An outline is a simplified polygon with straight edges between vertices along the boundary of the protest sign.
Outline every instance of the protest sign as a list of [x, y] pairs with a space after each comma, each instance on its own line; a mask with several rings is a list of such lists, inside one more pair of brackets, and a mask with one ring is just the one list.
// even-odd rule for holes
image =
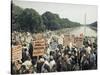
[[22, 58], [22, 46], [21, 45], [17, 45], [17, 46], [12, 47], [12, 61], [21, 60]]
[[33, 42], [33, 49], [34, 47], [33, 52], [33, 56], [39, 56], [44, 55], [46, 46], [46, 41], [43, 36], [43, 34], [38, 34], [37, 33], [36, 38]]

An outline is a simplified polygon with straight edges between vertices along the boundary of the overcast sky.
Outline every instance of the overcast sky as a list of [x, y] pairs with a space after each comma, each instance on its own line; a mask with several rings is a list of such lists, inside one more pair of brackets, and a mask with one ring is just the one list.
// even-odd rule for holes
[[39, 2], [30, 1], [26, 1], [22, 0], [24, 1], [20, 0], [13, 0], [13, 2], [14, 4], [19, 6], [23, 8], [32, 8], [36, 10], [40, 15], [47, 11], [49, 11], [53, 13], [60, 14], [58, 15], [62, 18], [67, 18], [72, 21], [82, 23], [80, 24], [84, 24], [85, 22], [85, 14], [86, 12], [86, 24], [89, 24], [94, 22], [97, 21], [97, 6], [91, 5], [79, 5], [73, 4], [75, 5], [71, 4], [67, 4], [57, 3], [53, 3]]

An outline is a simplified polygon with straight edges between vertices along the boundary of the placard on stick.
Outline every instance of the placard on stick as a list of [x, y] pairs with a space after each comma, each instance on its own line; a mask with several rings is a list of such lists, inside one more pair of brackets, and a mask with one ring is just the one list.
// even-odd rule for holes
[[35, 40], [33, 42], [33, 49], [34, 47], [33, 52], [33, 56], [39, 56], [44, 55], [46, 46], [46, 42], [42, 34], [38, 34], [40, 35], [37, 35]]

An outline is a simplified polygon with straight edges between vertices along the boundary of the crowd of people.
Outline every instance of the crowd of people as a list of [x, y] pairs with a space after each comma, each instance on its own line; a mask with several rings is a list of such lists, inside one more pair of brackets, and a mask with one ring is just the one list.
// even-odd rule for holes
[[[33, 53], [34, 48], [32, 44], [32, 40], [34, 40], [33, 37], [35, 35], [30, 35], [29, 33], [25, 33], [21, 34], [14, 32], [12, 35], [13, 39], [12, 37], [12, 44], [13, 46], [18, 44], [19, 43], [21, 44], [23, 48], [22, 49], [22, 59], [20, 60], [14, 61], [16, 62], [11, 62], [11, 70], [12, 74], [18, 74], [35, 73], [39, 73], [56, 72], [69, 71], [86, 70], [97, 69], [97, 44], [96, 39], [95, 41], [91, 41], [90, 38], [87, 37], [87, 39], [85, 36], [82, 47], [77, 47], [74, 45], [73, 45], [70, 47], [69, 45], [65, 46], [62, 44], [60, 44], [56, 41], [58, 40], [53, 39], [48, 45], [45, 50], [46, 50], [45, 54], [41, 56], [33, 56], [32, 51]], [[25, 43], [25, 38], [22, 38], [22, 35], [25, 35], [25, 36], [27, 40], [28, 36], [30, 36], [30, 40], [26, 41], [28, 43]], [[16, 41], [15, 39], [16, 36]], [[93, 38], [95, 39], [97, 38]]]

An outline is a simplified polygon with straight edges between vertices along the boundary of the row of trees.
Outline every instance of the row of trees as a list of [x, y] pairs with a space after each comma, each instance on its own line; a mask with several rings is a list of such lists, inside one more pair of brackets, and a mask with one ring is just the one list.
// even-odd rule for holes
[[24, 9], [23, 9], [18, 6], [16, 6], [16, 5], [12, 3], [12, 12], [11, 10], [12, 16], [12, 31], [16, 31], [14, 30], [19, 31], [24, 31], [33, 32], [31, 33], [43, 32], [47, 30], [55, 30], [68, 27], [80, 26], [82, 24], [74, 22], [73, 22], [66, 18], [63, 18], [63, 19], [58, 16], [60, 15], [52, 13], [48, 11], [41, 15], [36, 11], [36, 10], [28, 8]]
[[97, 27], [97, 21], [88, 25], [91, 25], [89, 26]]

